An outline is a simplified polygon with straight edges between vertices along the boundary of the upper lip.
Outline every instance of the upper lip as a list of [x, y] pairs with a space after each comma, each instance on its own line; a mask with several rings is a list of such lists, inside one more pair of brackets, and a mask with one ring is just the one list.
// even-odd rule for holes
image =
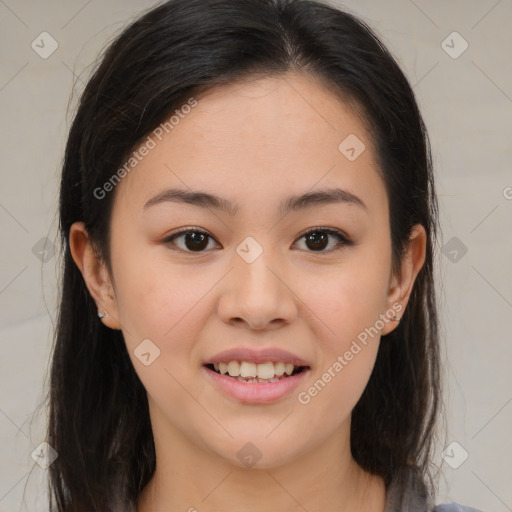
[[257, 349], [240, 347], [226, 350], [218, 353], [206, 360], [204, 364], [210, 364], [223, 362], [227, 363], [230, 361], [245, 361], [254, 363], [277, 362], [291, 363], [295, 366], [309, 366], [308, 362], [293, 353], [283, 349], [275, 348], [269, 348]]

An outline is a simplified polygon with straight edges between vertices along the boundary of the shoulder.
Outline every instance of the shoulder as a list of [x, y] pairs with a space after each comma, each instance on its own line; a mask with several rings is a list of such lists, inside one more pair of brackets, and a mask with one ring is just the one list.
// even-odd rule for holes
[[448, 503], [437, 504], [433, 510], [433, 512], [483, 512], [483, 511], [473, 508], [469, 506], [454, 502], [446, 502]]

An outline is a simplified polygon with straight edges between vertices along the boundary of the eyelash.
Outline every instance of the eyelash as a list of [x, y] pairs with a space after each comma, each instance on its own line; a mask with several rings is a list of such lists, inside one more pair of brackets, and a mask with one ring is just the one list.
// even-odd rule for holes
[[[354, 242], [349, 239], [340, 231], [331, 228], [323, 227], [317, 227], [309, 229], [298, 237], [299, 240], [312, 233], [322, 233], [334, 236], [338, 239], [338, 244], [333, 248], [329, 250], [311, 251], [305, 251], [307, 252], [325, 254], [331, 253], [340, 250], [346, 246], [353, 246]], [[164, 244], [173, 245], [170, 249], [192, 254], [201, 254], [207, 251], [191, 251], [175, 247], [174, 240], [179, 237], [189, 233], [195, 233], [207, 235], [211, 239], [215, 240], [214, 237], [205, 231], [192, 227], [185, 227], [180, 229], [162, 241]]]

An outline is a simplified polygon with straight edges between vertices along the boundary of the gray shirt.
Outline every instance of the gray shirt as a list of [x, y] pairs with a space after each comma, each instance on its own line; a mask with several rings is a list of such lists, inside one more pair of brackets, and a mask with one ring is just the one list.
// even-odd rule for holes
[[474, 508], [454, 502], [445, 503], [434, 505], [432, 498], [428, 493], [421, 479], [417, 477], [416, 473], [410, 472], [408, 476], [407, 486], [405, 491], [402, 495], [398, 490], [398, 482], [396, 479], [391, 482], [387, 490], [386, 497], [385, 512], [483, 512]]

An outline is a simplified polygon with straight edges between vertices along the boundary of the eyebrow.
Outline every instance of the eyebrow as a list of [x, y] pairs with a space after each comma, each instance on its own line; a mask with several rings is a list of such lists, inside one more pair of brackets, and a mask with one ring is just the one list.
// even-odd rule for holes
[[[204, 208], [211, 208], [223, 211], [231, 216], [235, 216], [239, 210], [239, 205], [226, 199], [213, 194], [201, 191], [190, 191], [174, 188], [168, 188], [147, 200], [143, 207], [144, 211], [155, 205], [168, 202], [182, 203]], [[280, 204], [279, 209], [280, 214], [283, 215], [289, 212], [311, 208], [313, 207], [339, 203], [357, 206], [368, 212], [368, 208], [361, 198], [347, 191], [340, 188], [331, 188], [289, 197], [285, 198]]]

